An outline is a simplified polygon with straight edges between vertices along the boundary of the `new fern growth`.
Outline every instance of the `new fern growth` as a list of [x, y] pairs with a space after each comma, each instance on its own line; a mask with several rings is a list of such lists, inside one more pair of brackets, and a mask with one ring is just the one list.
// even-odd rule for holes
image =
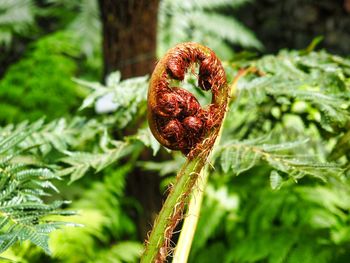
[[[206, 163], [220, 129], [227, 105], [229, 90], [227, 85], [225, 72], [220, 62], [212, 50], [196, 43], [183, 43], [172, 48], [157, 65], [152, 75], [148, 95], [148, 119], [152, 132], [159, 142], [168, 148], [180, 150], [187, 155], [187, 160], [177, 175], [177, 180], [170, 192], [156, 221], [146, 245], [146, 249], [140, 262], [164, 262], [169, 254], [172, 234], [176, 226], [182, 219], [186, 204], [201, 171]], [[171, 86], [170, 80], [173, 79], [182, 81], [188, 68], [195, 63], [199, 64], [198, 86], [204, 90], [212, 90], [212, 103], [204, 109], [196, 107], [195, 99], [190, 95], [186, 96], [181, 88]], [[166, 130], [170, 125], [169, 132]], [[186, 121], [191, 118], [190, 122]]]

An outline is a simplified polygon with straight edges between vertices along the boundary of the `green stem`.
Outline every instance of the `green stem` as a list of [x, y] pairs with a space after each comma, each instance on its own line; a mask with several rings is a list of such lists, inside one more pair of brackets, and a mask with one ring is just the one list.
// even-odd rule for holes
[[181, 209], [182, 204], [185, 204], [198, 177], [206, 161], [206, 157], [208, 157], [203, 155], [198, 157], [191, 160], [187, 160], [179, 172], [177, 176], [177, 181], [168, 196], [164, 204], [160, 213], [155, 222], [154, 227], [149, 238], [149, 242], [143, 255], [141, 259], [141, 263], [146, 263], [157, 262], [157, 258], [161, 255], [158, 254], [162, 252], [159, 250], [167, 240], [166, 231], [167, 228], [172, 225], [172, 222], [174, 215], [181, 211], [176, 211], [177, 206]]
[[208, 165], [206, 168], [202, 170], [198, 179], [198, 184], [197, 182], [196, 187], [193, 191], [193, 194], [191, 195], [191, 199], [189, 204], [187, 213], [181, 232], [179, 240], [177, 244], [173, 260], [173, 263], [186, 263], [190, 252], [192, 243], [196, 229], [200, 213], [202, 202], [204, 195], [205, 188], [207, 184], [209, 172], [208, 171]]
[[[208, 180], [209, 175], [208, 166], [201, 172], [196, 185], [197, 187], [193, 190], [189, 204], [186, 217], [184, 221], [183, 227], [181, 231], [180, 237], [174, 254], [173, 263], [183, 263], [187, 262], [190, 251], [197, 226], [200, 214], [202, 202], [204, 196], [205, 190]], [[214, 146], [220, 142], [222, 130], [222, 125], [220, 131]], [[223, 122], [223, 124], [226, 116], [226, 113]], [[232, 85], [231, 90], [234, 89]]]

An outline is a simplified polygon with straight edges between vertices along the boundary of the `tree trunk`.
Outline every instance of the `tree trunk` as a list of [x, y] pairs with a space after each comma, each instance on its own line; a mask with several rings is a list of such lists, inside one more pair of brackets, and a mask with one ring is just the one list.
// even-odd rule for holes
[[[120, 70], [123, 79], [137, 76], [151, 74], [156, 63], [156, 47], [157, 17], [159, 0], [99, 0], [103, 30], [103, 48], [104, 70], [104, 77], [111, 72], [116, 70]], [[159, 184], [160, 178], [155, 174], [145, 172], [136, 167], [128, 176], [127, 189], [128, 194], [137, 199], [143, 208], [143, 213], [135, 215], [140, 239], [144, 240], [161, 206], [162, 195], [159, 191]], [[150, 159], [147, 152], [141, 154], [141, 159], [146, 160]]]
[[155, 65], [156, 57], [156, 40], [157, 18], [158, 6], [159, 0], [99, 0], [100, 7], [103, 26], [103, 45], [104, 67], [104, 76], [113, 71], [119, 70], [124, 78], [143, 75], [151, 73]]

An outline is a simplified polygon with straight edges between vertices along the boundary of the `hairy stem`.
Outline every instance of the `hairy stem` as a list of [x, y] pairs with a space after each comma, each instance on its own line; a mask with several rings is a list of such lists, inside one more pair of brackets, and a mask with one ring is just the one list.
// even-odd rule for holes
[[[225, 72], [220, 61], [212, 50], [199, 44], [190, 42], [180, 44], [171, 49], [167, 53], [158, 63], [152, 75], [148, 95], [148, 119], [152, 133], [163, 146], [173, 150], [180, 150], [187, 155], [187, 160], [177, 175], [177, 179], [166, 200], [152, 230], [143, 255], [140, 261], [145, 263], [162, 262], [166, 261], [171, 245], [171, 237], [176, 226], [183, 218], [184, 209], [188, 202], [194, 186], [205, 164], [217, 138], [227, 107], [227, 103], [229, 95], [229, 89], [227, 85]], [[184, 76], [190, 65], [195, 63], [199, 64], [198, 85], [204, 90], [212, 90], [212, 103], [203, 110], [193, 95], [177, 87], [171, 87], [169, 79], [184, 80]]]
[[189, 203], [186, 217], [184, 221], [180, 236], [175, 252], [174, 257], [172, 263], [182, 263], [187, 262], [188, 257], [190, 252], [192, 243], [195, 233], [199, 218], [202, 202], [204, 196], [205, 186], [206, 188], [209, 173], [208, 170], [208, 165], [206, 168], [202, 170], [198, 179], [198, 183], [196, 184], [196, 188], [194, 189]]
[[[157, 218], [153, 229], [149, 238], [147, 247], [141, 259], [141, 263], [161, 262], [161, 258], [166, 258], [168, 251], [159, 251], [164, 245], [164, 243], [170, 242], [172, 231], [171, 227], [175, 227], [177, 222], [182, 219], [182, 215], [185, 203], [186, 203], [194, 185], [206, 161], [206, 156], [202, 156], [191, 160], [187, 160], [177, 175], [177, 180], [165, 202], [160, 213]], [[167, 236], [169, 232], [170, 236]]]

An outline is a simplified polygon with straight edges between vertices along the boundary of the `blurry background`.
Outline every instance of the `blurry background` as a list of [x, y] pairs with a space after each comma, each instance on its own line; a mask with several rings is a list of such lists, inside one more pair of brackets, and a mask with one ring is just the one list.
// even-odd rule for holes
[[[140, 1], [84, 0], [0, 0], [0, 123], [3, 127], [26, 120], [33, 121], [44, 118], [47, 123], [65, 117], [68, 123], [76, 118], [94, 119], [108, 127], [112, 139], [121, 140], [126, 136], [137, 134], [138, 141], [124, 158], [97, 173], [87, 169], [74, 179], [74, 183], [67, 185], [69, 178], [57, 183], [61, 192], [59, 197], [74, 201], [69, 208], [81, 211], [81, 216], [75, 219], [87, 227], [54, 232], [51, 239], [52, 258], [45, 254], [38, 248], [26, 243], [16, 246], [5, 255], [21, 262], [133, 262], [137, 260], [142, 243], [161, 206], [166, 187], [183, 161], [180, 155], [171, 155], [163, 149], [155, 156], [139, 142], [152, 139], [143, 134], [145, 110], [144, 103], [147, 81], [140, 79], [124, 83], [126, 79], [147, 75], [151, 73], [158, 58], [178, 42], [195, 41], [211, 47], [225, 63], [231, 80], [236, 70], [233, 59], [247, 60], [270, 54], [276, 54], [282, 49], [304, 49], [318, 36], [324, 37], [318, 46], [338, 55], [348, 56], [350, 52], [350, 1], [346, 0], [261, 0], [257, 1], [247, 0], [160, 0]], [[338, 204], [338, 197], [324, 212], [316, 201], [301, 190], [288, 186], [277, 192], [272, 192], [267, 178], [258, 174], [270, 174], [271, 170], [267, 165], [251, 167], [246, 176], [220, 179], [216, 178], [209, 187], [199, 231], [190, 262], [224, 262], [221, 255], [227, 255], [227, 262], [284, 262], [282, 255], [279, 261], [262, 248], [269, 238], [256, 239], [263, 230], [272, 235], [276, 234], [275, 240], [298, 252], [294, 262], [328, 262], [333, 254], [339, 254], [338, 263], [347, 258], [350, 239], [345, 237], [349, 232], [348, 205]], [[105, 91], [91, 98], [91, 90], [105, 89], [121, 100], [128, 88], [135, 97], [125, 99], [128, 103], [123, 109], [110, 94], [102, 103], [113, 104], [99, 114], [91, 106]], [[303, 236], [303, 231], [310, 226], [298, 221], [301, 208], [312, 217], [312, 213], [329, 213], [324, 222], [317, 225]], [[97, 151], [102, 132], [87, 143], [83, 140], [70, 148], [79, 151]], [[273, 107], [267, 102], [258, 102], [262, 109], [272, 113], [265, 116], [279, 119], [285, 101], [281, 99]], [[312, 259], [313, 253], [321, 253], [328, 235], [338, 235], [327, 247], [325, 255], [317, 261]], [[339, 130], [325, 129], [325, 140], [338, 136], [347, 128], [345, 123]], [[290, 209], [290, 214], [264, 220], [264, 212], [278, 213], [284, 209]], [[322, 189], [307, 186], [312, 191], [334, 195], [334, 186]], [[348, 90], [348, 67], [340, 80]], [[57, 157], [56, 153], [42, 158], [49, 163]], [[86, 134], [73, 125], [76, 138]], [[250, 221], [255, 216], [255, 221], [264, 221], [266, 225], [258, 226]], [[310, 200], [304, 206], [297, 202], [297, 198]], [[297, 245], [304, 242], [308, 244], [305, 252]], [[299, 231], [297, 235], [288, 233], [293, 229], [289, 223]], [[238, 241], [242, 242], [237, 250], [230, 249]], [[283, 208], [280, 199], [287, 200], [288, 208]], [[316, 109], [303, 105], [308, 114]], [[294, 191], [295, 199], [289, 199], [289, 191]], [[92, 135], [97, 126], [89, 123], [91, 130]], [[340, 206], [344, 216], [334, 212]], [[309, 133], [307, 124], [300, 133]], [[157, 149], [156, 143], [149, 141], [149, 145]], [[240, 206], [243, 199], [246, 203], [245, 209]], [[284, 225], [284, 216], [291, 220]], [[77, 111], [84, 100], [83, 110]], [[333, 227], [340, 232], [331, 233]], [[316, 241], [310, 237], [323, 237]], [[276, 231], [275, 226], [281, 226], [281, 230]], [[344, 196], [349, 197], [346, 188]], [[245, 252], [252, 257], [244, 257]], [[241, 138], [249, 139], [247, 134]], [[237, 133], [237, 127], [231, 129]], [[220, 226], [223, 219], [226, 223]]]
[[[1, 123], [30, 119], [36, 119], [44, 115], [50, 119], [74, 112], [85, 92], [70, 80], [72, 76], [103, 81], [105, 75], [115, 70], [120, 70], [123, 78], [145, 75], [151, 72], [157, 57], [161, 56], [170, 47], [179, 42], [190, 41], [198, 41], [211, 47], [223, 58], [229, 60], [235, 52], [243, 49], [261, 53], [273, 53], [283, 48], [304, 48], [317, 36], [325, 37], [320, 46], [335, 53], [345, 55], [349, 53], [350, 4], [347, 0], [327, 1], [306, 0], [290, 1], [253, 1], [249, 0], [215, 1], [161, 1], [140, 2], [80, 0], [75, 1], [55, 0], [38, 1], [32, 0], [3, 0], [0, 4], [0, 53], [0, 96], [2, 100], [0, 118]], [[53, 96], [46, 96], [46, 102], [41, 101], [43, 91]]]
[[284, 1], [266, 0], [261, 1], [254, 1], [243, 6], [236, 14], [241, 21], [255, 32], [258, 38], [264, 43], [265, 51], [269, 53], [276, 52], [282, 48], [287, 48], [302, 49], [310, 43], [310, 38], [323, 35], [324, 39], [320, 45], [333, 53], [339, 54], [348, 55], [350, 50], [348, 43], [349, 39], [350, 7], [349, 1], [345, 0], [328, 1], [326, 0], [315, 1], [311, 0], [308, 1], [300, 0], [293, 1], [289, 0]]

